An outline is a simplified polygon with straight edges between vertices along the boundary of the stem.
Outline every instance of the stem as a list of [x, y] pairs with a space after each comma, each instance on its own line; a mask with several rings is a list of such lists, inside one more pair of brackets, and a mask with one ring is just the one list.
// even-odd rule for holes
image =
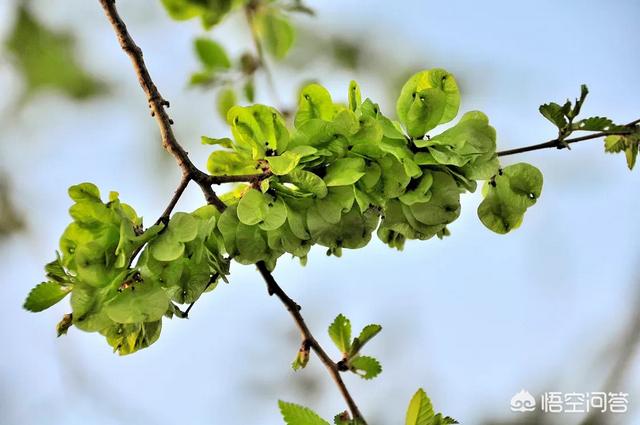
[[[208, 282], [203, 291], [203, 293], [206, 292], [209, 287], [218, 279], [219, 275], [218, 273], [214, 273], [216, 274], [212, 275]], [[185, 318], [188, 318], [188, 316], [196, 301], [192, 301], [187, 308], [183, 313]]]
[[339, 389], [349, 408], [354, 419], [360, 419], [364, 424], [364, 420], [357, 405], [350, 394], [340, 375], [340, 370], [338, 364], [332, 360], [315, 338], [306, 324], [304, 319], [300, 313], [301, 307], [292, 299], [285, 292], [277, 283], [266, 267], [265, 263], [261, 261], [257, 265], [258, 270], [262, 275], [267, 285], [268, 294], [276, 296], [287, 309], [294, 320], [302, 336], [302, 338], [318, 356], [329, 372]]
[[[120, 45], [129, 56], [132, 62], [141, 86], [145, 93], [152, 113], [156, 120], [160, 130], [163, 146], [176, 160], [183, 173], [181, 182], [159, 221], [168, 217], [191, 180], [199, 185], [208, 203], [213, 205], [222, 213], [227, 207], [210, 186], [214, 184], [242, 181], [256, 181], [268, 177], [270, 172], [254, 175], [232, 176], [210, 176], [197, 168], [188, 157], [188, 153], [183, 149], [176, 139], [171, 127], [173, 122], [169, 117], [165, 109], [169, 104], [160, 94], [149, 73], [144, 62], [142, 50], [137, 46], [128, 31], [125, 24], [118, 14], [115, 4], [115, 0], [98, 0], [102, 6], [109, 21], [113, 27]], [[277, 283], [263, 262], [258, 262], [256, 266], [267, 284], [267, 288], [270, 295], [276, 295], [289, 311], [292, 316], [304, 339], [318, 356], [326, 367], [338, 387], [350, 410], [354, 419], [359, 419], [364, 423], [362, 415], [340, 376], [340, 371], [337, 364], [332, 360], [313, 336], [300, 313], [300, 307], [284, 291]], [[186, 313], [190, 311], [191, 305]]]
[[178, 142], [172, 130], [173, 121], [169, 116], [165, 108], [171, 105], [161, 95], [147, 70], [142, 51], [136, 44], [129, 33], [124, 22], [118, 14], [114, 0], [99, 0], [110, 23], [113, 27], [120, 45], [130, 58], [141, 86], [146, 95], [151, 114], [156, 119], [160, 132], [163, 146], [175, 159], [185, 178], [196, 181], [204, 191], [208, 201], [218, 207], [224, 208], [224, 204], [211, 189], [207, 191], [203, 186], [208, 184], [210, 176], [198, 169], [190, 160], [187, 153]]
[[565, 145], [612, 135], [627, 135], [636, 132], [635, 127], [640, 123], [640, 119], [628, 123], [624, 126], [628, 130], [612, 131], [606, 131], [595, 133], [589, 135], [563, 140], [558, 138], [542, 143], [508, 150], [497, 152], [497, 156], [504, 156], [522, 153], [542, 149], [551, 148], [564, 149]]
[[170, 216], [178, 201], [181, 197], [185, 190], [191, 180], [188, 175], [184, 175], [180, 182], [180, 183], [169, 203], [162, 214], [155, 223], [158, 224], [163, 223], [166, 225], [169, 221]]

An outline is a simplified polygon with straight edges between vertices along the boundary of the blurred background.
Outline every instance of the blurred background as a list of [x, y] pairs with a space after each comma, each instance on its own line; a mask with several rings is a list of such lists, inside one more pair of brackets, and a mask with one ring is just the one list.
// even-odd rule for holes
[[[69, 221], [67, 186], [84, 181], [94, 182], [104, 191], [115, 190], [151, 223], [159, 215], [179, 180], [179, 170], [160, 146], [158, 132], [127, 58], [119, 48], [97, 0], [32, 0], [24, 10], [19, 1], [0, 1], [0, 277], [0, 424], [281, 424], [276, 399], [309, 405], [326, 418], [345, 408], [318, 359], [296, 374], [289, 367], [300, 344], [291, 319], [276, 299], [269, 298], [254, 268], [233, 265], [231, 281], [198, 301], [188, 320], [165, 320], [162, 338], [153, 346], [127, 358], [114, 355], [101, 336], [71, 329], [67, 336], [57, 340], [54, 326], [69, 309], [67, 300], [40, 314], [27, 313], [21, 306], [30, 288], [44, 278], [42, 266], [54, 257], [60, 235]], [[493, 235], [475, 217], [480, 193], [464, 196], [462, 217], [450, 226], [451, 238], [408, 243], [403, 253], [390, 250], [375, 239], [366, 249], [345, 252], [342, 258], [326, 257], [322, 248], [312, 251], [306, 268], [283, 256], [274, 274], [285, 290], [302, 305], [307, 322], [323, 344], [330, 341], [324, 330], [338, 313], [346, 313], [356, 329], [375, 321], [385, 328], [367, 349], [382, 362], [384, 373], [373, 383], [346, 375], [347, 384], [371, 424], [402, 424], [407, 403], [417, 387], [424, 387], [438, 409], [466, 424], [640, 424], [640, 270], [636, 267], [640, 254], [640, 172], [629, 172], [622, 156], [604, 155], [601, 140], [577, 144], [569, 151], [546, 150], [505, 158], [504, 163], [529, 161], [544, 171], [545, 185], [541, 199], [527, 214], [523, 226], [508, 236]], [[455, 0], [447, 1], [309, 1], [317, 16], [294, 15], [299, 40], [288, 60], [271, 64], [279, 99], [275, 101], [258, 73], [256, 101], [294, 106], [299, 84], [313, 78], [328, 86], [337, 100], [344, 99], [351, 78], [391, 116], [401, 83], [416, 69], [442, 66], [457, 76], [462, 92], [461, 112], [479, 108], [491, 117], [501, 149], [542, 142], [555, 136], [554, 128], [537, 113], [538, 104], [577, 96], [581, 82], [591, 89], [583, 115], [606, 115], [623, 124], [640, 114], [640, 56], [638, 52], [640, 3], [635, 0], [600, 1], [588, 0], [519, 2]], [[170, 100], [175, 132], [196, 164], [204, 166], [210, 147], [199, 144], [200, 135], [223, 137], [230, 133], [217, 114], [213, 90], [188, 88], [188, 76], [199, 68], [191, 46], [193, 38], [205, 33], [197, 21], [178, 23], [170, 20], [157, 0], [117, 3], [163, 96]], [[629, 413], [596, 418], [578, 414], [512, 414], [509, 399], [523, 388], [537, 396], [548, 391], [576, 392], [611, 391], [629, 393]], [[235, 14], [210, 33], [236, 56], [252, 45], [243, 15]], [[29, 57], [23, 48], [35, 32], [52, 31], [51, 55]], [[202, 204], [201, 194], [192, 186], [177, 208], [190, 211]]]

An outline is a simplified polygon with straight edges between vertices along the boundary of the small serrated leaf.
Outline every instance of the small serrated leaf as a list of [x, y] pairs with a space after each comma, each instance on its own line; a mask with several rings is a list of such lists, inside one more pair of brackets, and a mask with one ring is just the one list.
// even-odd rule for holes
[[278, 403], [280, 410], [284, 420], [287, 425], [331, 425], [310, 409], [306, 407], [292, 403], [285, 402], [280, 400]]
[[329, 335], [336, 346], [342, 353], [349, 353], [351, 346], [351, 325], [349, 320], [343, 314], [339, 314], [334, 321], [330, 326], [328, 330]]
[[612, 120], [608, 118], [604, 117], [594, 116], [581, 120], [573, 125], [574, 130], [595, 131], [607, 131], [612, 129], [616, 127]]
[[610, 153], [617, 153], [621, 152], [625, 149], [626, 145], [624, 137], [619, 135], [613, 135], [605, 137], [604, 142], [605, 152]]
[[438, 413], [434, 418], [432, 425], [452, 425], [459, 424], [459, 422], [453, 418], [448, 416], [443, 416], [442, 413]]
[[443, 416], [442, 413], [435, 414], [431, 401], [422, 388], [420, 388], [413, 396], [408, 408], [405, 423], [405, 425], [446, 425], [459, 424], [456, 420], [448, 416]]
[[353, 343], [351, 349], [349, 353], [349, 357], [355, 356], [361, 350], [364, 345], [374, 337], [382, 330], [382, 326], [375, 324], [371, 324], [364, 327], [360, 333], [358, 337], [354, 338]]
[[411, 400], [406, 415], [405, 425], [431, 425], [435, 415], [431, 401], [423, 389], [421, 387], [414, 395]]
[[27, 310], [34, 312], [40, 312], [52, 306], [61, 300], [71, 291], [72, 287], [70, 286], [63, 286], [54, 282], [43, 282], [32, 289], [26, 299], [23, 306]]
[[566, 127], [568, 123], [565, 114], [565, 108], [556, 103], [552, 102], [550, 103], [541, 105], [539, 108], [539, 112], [546, 118], [551, 122], [560, 130]]
[[364, 379], [369, 380], [374, 378], [379, 375], [382, 371], [382, 367], [378, 360], [372, 357], [366, 356], [359, 356], [355, 358], [349, 360], [350, 370], [358, 375]]

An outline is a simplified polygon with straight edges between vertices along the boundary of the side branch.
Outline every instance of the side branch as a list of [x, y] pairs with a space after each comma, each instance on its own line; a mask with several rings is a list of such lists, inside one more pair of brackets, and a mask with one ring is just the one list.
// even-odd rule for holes
[[640, 123], [640, 119], [629, 123], [624, 126], [626, 128], [618, 131], [605, 131], [574, 138], [561, 140], [560, 138], [553, 139], [543, 143], [502, 151], [497, 152], [497, 156], [504, 156], [522, 153], [532, 151], [550, 148], [562, 149], [566, 147], [566, 145], [583, 141], [590, 140], [611, 135], [627, 135], [638, 131], [634, 128]]
[[[198, 183], [205, 192], [203, 185], [208, 184], [208, 175], [197, 168], [190, 160], [187, 153], [178, 142], [171, 127], [173, 123], [165, 108], [171, 105], [161, 95], [150, 75], [144, 62], [142, 50], [138, 47], [129, 33], [124, 22], [118, 14], [114, 0], [98, 0], [115, 32], [120, 45], [130, 58], [141, 86], [146, 95], [151, 114], [156, 120], [160, 131], [163, 147], [174, 157], [184, 176]], [[205, 193], [207, 200], [218, 207], [224, 208], [224, 203], [218, 199], [214, 192], [210, 190]]]
[[269, 295], [275, 295], [287, 309], [294, 320], [301, 334], [303, 340], [318, 356], [327, 369], [332, 378], [338, 387], [354, 419], [358, 419], [364, 423], [364, 419], [361, 414], [357, 405], [350, 394], [340, 374], [340, 369], [337, 363], [332, 360], [315, 338], [306, 324], [300, 312], [301, 308], [294, 300], [290, 298], [282, 288], [277, 283], [266, 267], [265, 262], [259, 262], [256, 266], [266, 282]]

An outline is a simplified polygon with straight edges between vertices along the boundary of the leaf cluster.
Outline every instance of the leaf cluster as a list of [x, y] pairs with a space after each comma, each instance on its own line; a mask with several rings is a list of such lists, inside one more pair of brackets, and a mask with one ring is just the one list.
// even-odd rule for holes
[[41, 311], [57, 303], [70, 293], [72, 313], [58, 326], [66, 331], [71, 324], [84, 331], [101, 333], [118, 354], [129, 354], [148, 346], [158, 339], [163, 315], [171, 317], [180, 311], [174, 303], [182, 304], [194, 302], [206, 289], [212, 289], [218, 278], [228, 273], [228, 262], [219, 253], [220, 238], [214, 231], [218, 212], [211, 206], [202, 207], [193, 213], [176, 213], [166, 225], [158, 224], [144, 230], [142, 220], [129, 205], [121, 203], [116, 192], [111, 192], [108, 203], [103, 202], [97, 187], [89, 182], [70, 187], [69, 195], [76, 202], [69, 208], [73, 221], [65, 230], [60, 240], [60, 252], [55, 260], [44, 267], [48, 280], [35, 287], [27, 297], [24, 307], [31, 311]]
[[[240, 186], [223, 197], [229, 208], [222, 215], [218, 223], [227, 254], [247, 265], [263, 260], [272, 270], [281, 254], [288, 253], [305, 261], [310, 248], [315, 244], [327, 247], [327, 253], [339, 256], [344, 248], [355, 249], [367, 245], [375, 230], [382, 241], [401, 250], [407, 239], [426, 239], [448, 235], [447, 226], [460, 215], [460, 194], [476, 190], [478, 180], [492, 180], [500, 169], [496, 153], [496, 134], [483, 113], [475, 111], [464, 114], [456, 125], [433, 137], [426, 134], [438, 125], [454, 120], [461, 99], [454, 77], [440, 68], [418, 73], [410, 78], [403, 88], [397, 102], [398, 122], [386, 117], [371, 99], [362, 100], [359, 86], [352, 81], [347, 94], [348, 104], [335, 103], [326, 88], [314, 83], [304, 87], [301, 91], [293, 128], [288, 128], [283, 117], [276, 109], [263, 105], [230, 107], [227, 116], [233, 138], [205, 139], [210, 143], [221, 146], [209, 156], [208, 170], [212, 175], [225, 176], [263, 173], [265, 177], [259, 184]], [[508, 168], [508, 175], [519, 184], [528, 184], [532, 166]], [[500, 197], [502, 203], [519, 205], [513, 208], [522, 213], [520, 197]], [[541, 188], [535, 188], [536, 199]]]

